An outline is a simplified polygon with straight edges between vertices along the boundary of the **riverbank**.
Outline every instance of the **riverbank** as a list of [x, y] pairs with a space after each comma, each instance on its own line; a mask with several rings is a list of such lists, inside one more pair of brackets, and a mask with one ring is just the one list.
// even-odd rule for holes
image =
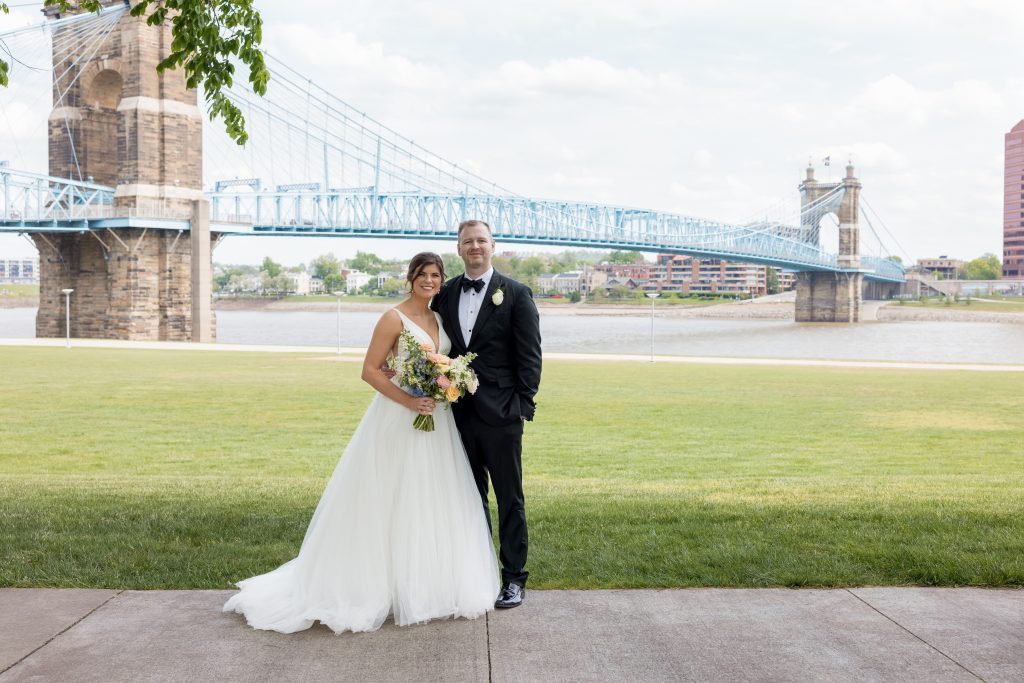
[[0, 298], [0, 309], [31, 308], [38, 308], [38, 296], [29, 297], [23, 296], [5, 296]]
[[[947, 307], [939, 305], [924, 307], [906, 305], [902, 306], [893, 302], [888, 302], [878, 310], [876, 315], [879, 322], [963, 322], [976, 323], [980, 322], [997, 323], [1024, 324], [1024, 312], [1012, 311], [1000, 311], [989, 308], [967, 306]], [[1022, 308], [1018, 303], [1015, 308]]]
[[[948, 322], [1024, 324], [1024, 312], [1020, 304], [1006, 304], [1011, 310], [1003, 311], [990, 304], [948, 307], [937, 305], [928, 306], [900, 305], [896, 302], [864, 301], [862, 322]], [[744, 301], [712, 304], [662, 303], [655, 307], [654, 316], [660, 318], [719, 320], [750, 320], [793, 321], [795, 317], [794, 294], [785, 294]], [[333, 312], [337, 310], [337, 301], [304, 301], [289, 299], [238, 298], [234, 299], [218, 299], [213, 303], [216, 311], [285, 312]], [[651, 306], [630, 304], [550, 303], [540, 298], [536, 303], [542, 316], [597, 316], [650, 317]], [[399, 299], [382, 300], [377, 302], [342, 300], [342, 312], [382, 313], [398, 303]], [[2, 297], [0, 301], [0, 309], [37, 308], [39, 299], [30, 297]]]
[[[896, 302], [867, 300], [862, 305], [862, 322], [979, 322], [1024, 324], [1024, 311], [1017, 310], [1021, 304], [1006, 304], [1016, 310], [993, 310], [993, 305], [957, 306], [958, 307], [900, 305]], [[795, 292], [788, 292], [751, 300], [711, 304], [663, 303], [655, 307], [654, 316], [661, 318], [686, 318], [716, 320], [764, 320], [791, 321], [795, 319]], [[537, 299], [537, 306], [541, 315], [573, 316], [651, 316], [651, 306], [638, 304], [550, 303], [543, 299]], [[310, 301], [255, 299], [219, 299], [214, 308], [221, 310], [331, 312], [337, 309], [337, 301]], [[382, 312], [395, 305], [397, 300], [374, 302], [348, 302], [342, 299], [342, 311]]]
[[[748, 301], [710, 304], [681, 302], [677, 303], [660, 303], [655, 308], [655, 317], [701, 318], [708, 319], [786, 320], [793, 319], [794, 299], [790, 296], [788, 300], [771, 297]], [[279, 312], [331, 312], [337, 310], [337, 301], [302, 301], [291, 299], [234, 298], [215, 300], [215, 310]], [[552, 303], [542, 299], [536, 299], [537, 307], [541, 315], [573, 316], [651, 316], [651, 306], [638, 303], [605, 304], [583, 303]], [[358, 301], [350, 302], [342, 298], [342, 310], [350, 312], [382, 312], [396, 305], [401, 299], [392, 299], [375, 302]]]

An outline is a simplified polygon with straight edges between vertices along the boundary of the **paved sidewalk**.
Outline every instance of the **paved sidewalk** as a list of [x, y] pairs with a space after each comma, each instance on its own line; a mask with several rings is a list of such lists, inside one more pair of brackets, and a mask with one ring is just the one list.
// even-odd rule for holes
[[335, 635], [321, 625], [291, 636], [250, 630], [239, 615], [221, 613], [220, 607], [231, 591], [127, 591], [72, 589], [0, 589], [0, 681], [533, 681], [1024, 681], [1024, 590], [916, 588], [860, 588], [856, 589], [691, 589], [679, 590], [529, 591], [524, 606], [473, 621], [457, 620], [400, 628], [389, 622], [377, 633]]

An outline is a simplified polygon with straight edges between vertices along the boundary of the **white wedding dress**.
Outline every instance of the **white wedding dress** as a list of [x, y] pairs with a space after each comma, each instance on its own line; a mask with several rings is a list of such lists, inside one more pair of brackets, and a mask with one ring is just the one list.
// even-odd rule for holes
[[[399, 626], [448, 617], [475, 618], [492, 609], [499, 592], [498, 567], [478, 492], [450, 409], [435, 409], [435, 432], [414, 430], [415, 412], [378, 393], [372, 400], [325, 489], [306, 532], [298, 557], [272, 571], [237, 583], [241, 590], [227, 601], [222, 609], [243, 614], [252, 628], [290, 633], [306, 629], [318, 620], [337, 633], [378, 630], [390, 613]], [[418, 340], [434, 345], [432, 337], [399, 312], [404, 325]], [[438, 318], [441, 353], [448, 353], [452, 345]], [[398, 353], [406, 353], [400, 342]]]

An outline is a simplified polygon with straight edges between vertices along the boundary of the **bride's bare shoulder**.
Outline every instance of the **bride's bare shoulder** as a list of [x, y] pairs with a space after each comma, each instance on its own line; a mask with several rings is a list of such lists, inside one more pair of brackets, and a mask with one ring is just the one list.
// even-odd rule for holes
[[376, 325], [376, 330], [384, 332], [393, 332], [397, 335], [403, 327], [403, 323], [397, 307], [393, 307], [386, 310], [379, 319]]

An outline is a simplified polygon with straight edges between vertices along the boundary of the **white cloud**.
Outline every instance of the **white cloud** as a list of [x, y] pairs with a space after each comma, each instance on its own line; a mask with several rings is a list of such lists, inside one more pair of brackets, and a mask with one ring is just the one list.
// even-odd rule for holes
[[382, 87], [418, 90], [442, 87], [446, 78], [444, 71], [435, 65], [415, 61], [388, 50], [380, 43], [366, 43], [350, 32], [333, 30], [333, 25], [289, 24], [275, 29], [273, 42], [267, 41], [273, 54], [292, 66], [302, 61], [310, 68], [329, 71], [336, 82], [370, 84]]
[[[781, 199], [793, 199], [808, 156], [832, 156], [837, 177], [851, 152], [867, 198], [915, 257], [945, 252], [967, 257], [999, 249], [1001, 238], [1002, 137], [1024, 114], [1024, 82], [1016, 50], [1024, 25], [1024, 3], [989, 0], [866, 0], [854, 6], [803, 0], [742, 6], [709, 2], [666, 3], [661, 0], [530, 0], [510, 5], [444, 0], [429, 5], [353, 0], [342, 15], [336, 3], [311, 0], [301, 6], [266, 2], [265, 31], [271, 52], [344, 100], [433, 151], [517, 192], [530, 195], [620, 203], [737, 221]], [[20, 142], [45, 162], [45, 137], [22, 131], [25, 119], [44, 123], [49, 104], [45, 87], [43, 113], [20, 110], [0, 125], [0, 158], [10, 157], [10, 124]], [[321, 248], [319, 240], [274, 242], [275, 254]], [[11, 111], [11, 92], [0, 92]], [[217, 255], [230, 254], [230, 240]]]
[[596, 176], [589, 176], [578, 173], [566, 174], [568, 173], [557, 172], [546, 177], [547, 181], [558, 188], [574, 190], [584, 188], [590, 189], [595, 188], [605, 188], [611, 186], [613, 182], [611, 178]]
[[564, 97], [587, 96], [600, 98], [621, 97], [642, 97], [649, 98], [663, 95], [679, 88], [680, 84], [670, 75], [661, 73], [651, 74], [628, 68], [618, 68], [602, 60], [586, 57], [556, 60], [537, 66], [523, 60], [504, 61], [493, 75], [485, 76], [479, 86], [483, 90], [496, 90], [518, 92], [525, 96], [547, 96]]

